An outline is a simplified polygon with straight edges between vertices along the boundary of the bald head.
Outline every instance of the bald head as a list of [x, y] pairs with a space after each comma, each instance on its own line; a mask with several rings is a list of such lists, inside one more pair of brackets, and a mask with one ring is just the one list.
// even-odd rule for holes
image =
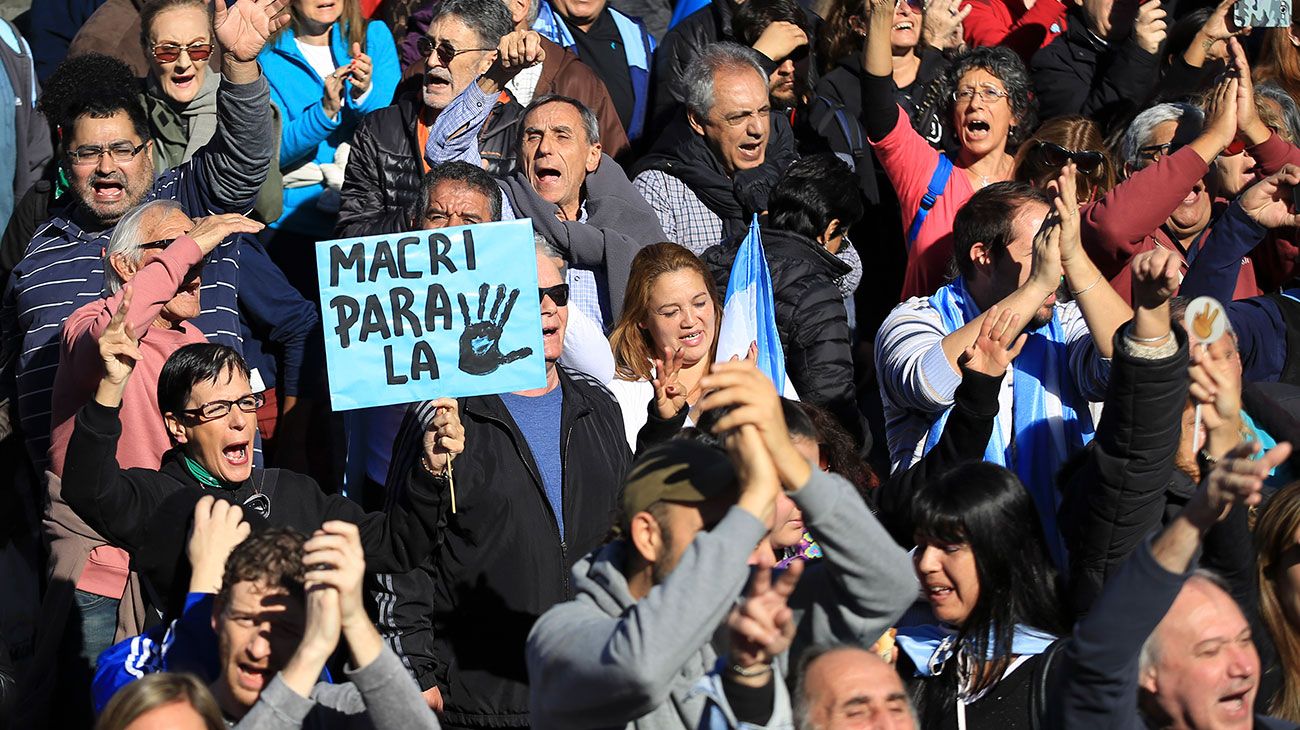
[[1259, 658], [1253, 643], [1249, 624], [1235, 601], [1216, 580], [1198, 574], [1187, 581], [1174, 602], [1143, 648], [1139, 680], [1142, 691], [1142, 706], [1148, 716], [1162, 719], [1162, 725], [1187, 728], [1250, 728], [1260, 669]]
[[873, 653], [860, 648], [846, 646], [813, 653], [806, 658], [796, 695], [796, 717], [799, 730], [916, 730], [915, 718], [902, 682], [894, 668]]

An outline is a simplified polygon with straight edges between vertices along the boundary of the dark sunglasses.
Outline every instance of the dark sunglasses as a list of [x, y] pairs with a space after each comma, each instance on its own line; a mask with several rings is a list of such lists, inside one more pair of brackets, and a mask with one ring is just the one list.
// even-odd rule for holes
[[141, 244], [137, 247], [140, 249], [156, 249], [163, 250], [170, 246], [176, 239], [174, 237], [169, 239], [162, 239]]
[[175, 62], [184, 51], [192, 61], [203, 61], [211, 55], [214, 46], [210, 43], [196, 43], [186, 46], [170, 43], [155, 45], [152, 49], [153, 58], [162, 63]]
[[566, 306], [569, 298], [569, 287], [567, 283], [545, 288], [539, 288], [539, 302], [549, 296], [558, 307]]
[[445, 41], [435, 43], [433, 39], [423, 35], [417, 41], [417, 50], [421, 57], [426, 59], [436, 52], [441, 63], [449, 66], [455, 57], [464, 53], [479, 51], [494, 51], [498, 48], [477, 48], [457, 49]]
[[1040, 141], [1038, 148], [1039, 157], [1047, 167], [1061, 167], [1073, 161], [1081, 172], [1087, 175], [1094, 174], [1101, 166], [1105, 159], [1101, 152], [1092, 150], [1084, 150], [1080, 151], [1070, 150], [1052, 142]]

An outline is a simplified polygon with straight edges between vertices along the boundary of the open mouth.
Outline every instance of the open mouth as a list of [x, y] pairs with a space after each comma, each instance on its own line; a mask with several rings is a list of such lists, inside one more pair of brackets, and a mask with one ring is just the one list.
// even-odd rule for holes
[[1218, 703], [1221, 708], [1227, 713], [1231, 715], [1238, 715], [1246, 713], [1252, 709], [1247, 700], [1251, 688], [1247, 687], [1219, 698]]
[[240, 686], [247, 690], [260, 692], [267, 682], [267, 670], [248, 666], [241, 663], [237, 665], [237, 680]]
[[248, 464], [249, 452], [249, 443], [245, 441], [232, 444], [225, 446], [222, 450], [222, 456], [230, 466], [242, 466]]
[[544, 339], [552, 338], [558, 335], [559, 329], [557, 326], [543, 326], [542, 331]]
[[689, 347], [696, 346], [703, 342], [703, 331], [701, 330], [679, 337], [679, 340], [685, 345]]
[[452, 85], [450, 77], [439, 73], [426, 73], [424, 77], [424, 87], [427, 89], [437, 89], [448, 88]]
[[924, 590], [926, 597], [932, 601], [942, 601], [946, 600], [952, 596], [954, 592], [950, 586], [940, 585], [927, 585]]
[[178, 88], [186, 89], [193, 85], [195, 78], [195, 74], [188, 74], [184, 75], [173, 75], [171, 78], [172, 84]]
[[910, 21], [904, 21], [898, 23], [893, 26], [893, 31], [909, 31], [914, 29], [914, 24]]
[[741, 142], [738, 147], [742, 157], [749, 160], [757, 160], [762, 150], [762, 144], [758, 141]]
[[559, 183], [562, 177], [561, 171], [557, 168], [539, 165], [534, 167], [534, 176], [538, 185], [547, 185]]
[[991, 126], [988, 121], [976, 118], [966, 120], [964, 127], [968, 137], [979, 139], [987, 137], [991, 130]]
[[109, 178], [95, 180], [92, 184], [93, 195], [96, 202], [110, 203], [120, 201], [125, 196], [125, 187], [122, 182]]

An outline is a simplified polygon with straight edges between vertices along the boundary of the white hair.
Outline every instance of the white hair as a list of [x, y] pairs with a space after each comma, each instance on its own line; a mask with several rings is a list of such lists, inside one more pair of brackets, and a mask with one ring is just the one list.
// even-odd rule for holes
[[125, 283], [111, 263], [115, 257], [122, 259], [125, 263], [138, 263], [141, 257], [140, 245], [147, 242], [143, 240], [145, 220], [151, 211], [156, 211], [160, 217], [173, 210], [186, 215], [184, 208], [176, 200], [160, 199], [143, 204], [130, 211], [119, 220], [111, 235], [104, 254], [104, 277], [108, 289], [111, 294], [117, 293]]

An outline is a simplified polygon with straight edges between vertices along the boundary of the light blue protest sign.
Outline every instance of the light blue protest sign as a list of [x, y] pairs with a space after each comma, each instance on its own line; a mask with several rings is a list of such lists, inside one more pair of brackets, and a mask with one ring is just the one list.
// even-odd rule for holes
[[316, 251], [331, 403], [336, 411], [433, 399], [510, 392], [544, 387], [546, 381], [532, 222], [524, 220], [318, 242]]

